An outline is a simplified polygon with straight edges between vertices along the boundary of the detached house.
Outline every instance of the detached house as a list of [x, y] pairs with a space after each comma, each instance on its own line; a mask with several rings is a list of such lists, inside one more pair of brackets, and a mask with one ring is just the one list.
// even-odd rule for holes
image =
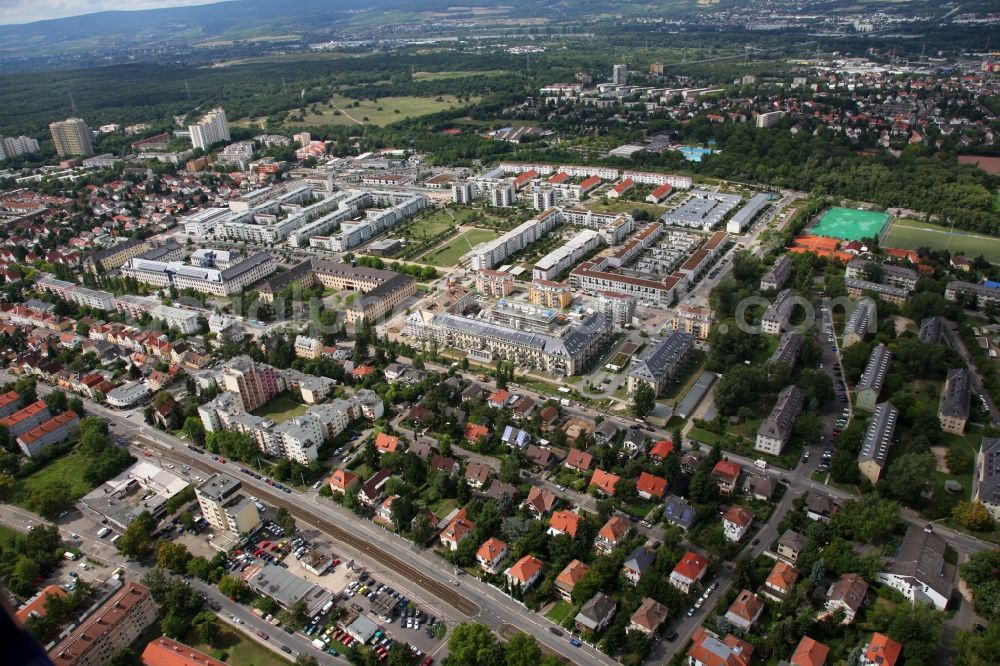
[[391, 470], [384, 469], [379, 471], [362, 484], [358, 497], [362, 504], [373, 507], [382, 501], [385, 496], [385, 487], [391, 475]]
[[582, 608], [575, 618], [575, 624], [578, 630], [590, 632], [596, 634], [604, 630], [610, 623], [617, 609], [617, 602], [612, 598], [599, 591], [596, 595], [583, 604]]
[[860, 666], [895, 666], [899, 663], [902, 650], [901, 644], [885, 635], [875, 632], [864, 647], [859, 662]]
[[652, 565], [655, 559], [655, 554], [641, 546], [635, 548], [632, 552], [625, 560], [623, 564], [623, 571], [627, 580], [634, 585], [638, 584], [646, 570]]
[[452, 519], [440, 534], [440, 543], [451, 551], [456, 551], [462, 541], [471, 536], [474, 529], [474, 524], [467, 519], [466, 509], [462, 508]]
[[910, 526], [907, 530], [902, 543], [886, 569], [878, 574], [879, 581], [892, 587], [913, 603], [931, 603], [939, 610], [944, 610], [947, 606], [953, 590], [952, 578], [954, 570], [945, 560], [946, 541], [929, 526], [925, 528]]
[[531, 588], [534, 584], [541, 576], [544, 566], [541, 560], [530, 555], [525, 555], [516, 563], [505, 571], [504, 575], [509, 585], [513, 586], [519, 586], [522, 591], [526, 591]]
[[623, 517], [618, 515], [612, 515], [599, 531], [594, 541], [594, 546], [596, 551], [603, 554], [610, 553], [627, 535], [631, 529], [631, 525], [629, 521]]
[[575, 448], [571, 448], [568, 452], [565, 460], [563, 464], [567, 468], [583, 472], [589, 471], [593, 464], [593, 456], [588, 452]]
[[807, 538], [800, 534], [790, 529], [785, 531], [778, 541], [776, 550], [778, 555], [790, 562], [795, 563], [802, 552], [805, 548], [808, 542]]
[[760, 616], [764, 608], [764, 602], [759, 596], [748, 590], [742, 590], [726, 612], [725, 617], [731, 624], [745, 631], [749, 631]]
[[722, 638], [700, 625], [694, 632], [691, 639], [692, 643], [688, 651], [688, 666], [749, 666], [754, 649], [751, 645], [729, 634]]
[[793, 586], [798, 579], [798, 570], [792, 565], [782, 561], [777, 561], [772, 569], [760, 591], [765, 596], [775, 601], [780, 603], [790, 591]]
[[567, 535], [571, 538], [575, 538], [578, 531], [582, 516], [569, 510], [562, 510], [554, 512], [550, 520], [550, 526], [547, 533], [552, 536]]
[[648, 454], [651, 459], [660, 464], [673, 450], [673, 443], [669, 440], [664, 439], [657, 442], [651, 447]]
[[704, 578], [708, 565], [708, 559], [689, 550], [676, 565], [671, 573], [669, 580], [670, 584], [687, 594]]
[[375, 438], [375, 446], [379, 453], [395, 453], [399, 448], [400, 442], [399, 437], [394, 436], [383, 433], [378, 433]]
[[468, 441], [474, 443], [478, 443], [485, 439], [489, 434], [489, 429], [485, 426], [473, 423], [468, 423], [465, 428], [464, 433], [464, 438]]
[[589, 485], [596, 487], [599, 492], [605, 495], [614, 495], [620, 477], [614, 474], [598, 469], [592, 475]]
[[829, 648], [825, 645], [807, 636], [803, 636], [791, 657], [789, 661], [790, 666], [825, 666], [829, 652]]
[[842, 575], [840, 579], [828, 589], [825, 607], [826, 613], [832, 614], [839, 610], [844, 610], [844, 625], [852, 623], [863, 604], [867, 595], [868, 584], [858, 573], [848, 573]]
[[468, 461], [465, 473], [465, 481], [471, 488], [480, 489], [484, 486], [489, 479], [492, 473], [492, 469], [488, 465], [479, 463], [475, 461]]
[[733, 505], [726, 513], [723, 518], [724, 537], [729, 540], [738, 542], [744, 537], [749, 530], [754, 518], [753, 513], [746, 509], [737, 505]]
[[477, 562], [482, 569], [488, 573], [493, 574], [497, 572], [498, 567], [507, 556], [508, 550], [505, 542], [496, 538], [490, 538], [479, 547], [476, 554], [476, 558]]
[[667, 485], [667, 480], [661, 477], [652, 475], [644, 471], [640, 473], [636, 486], [637, 494], [644, 500], [658, 500], [662, 499], [666, 491]]
[[525, 502], [525, 507], [533, 514], [536, 519], [545, 516], [553, 510], [558, 501], [558, 497], [552, 492], [533, 486], [530, 491]]
[[338, 469], [333, 472], [328, 481], [331, 491], [335, 493], [345, 494], [357, 484], [359, 480], [358, 476], [349, 470]]
[[627, 629], [641, 632], [651, 636], [655, 634], [663, 623], [667, 618], [669, 613], [667, 608], [652, 598], [646, 597], [640, 606], [632, 615]]
[[738, 483], [742, 469], [738, 463], [726, 460], [720, 460], [713, 468], [712, 475], [716, 480], [718, 484], [720, 493], [727, 496], [732, 494]]
[[557, 577], [555, 581], [555, 586], [563, 600], [570, 602], [572, 601], [572, 594], [576, 584], [590, 571], [590, 567], [579, 560], [573, 559], [563, 570]]

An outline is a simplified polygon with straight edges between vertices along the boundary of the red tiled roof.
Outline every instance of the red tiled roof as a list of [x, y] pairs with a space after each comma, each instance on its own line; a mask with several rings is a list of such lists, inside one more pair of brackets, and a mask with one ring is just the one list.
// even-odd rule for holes
[[565, 463], [566, 465], [583, 471], [589, 470], [593, 462], [593, 456], [587, 452], [576, 448], [572, 448], [568, 451]]
[[639, 492], [644, 492], [654, 497], [662, 498], [666, 490], [667, 484], [667, 480], [661, 477], [649, 474], [643, 470], [640, 475], [636, 483], [636, 490]]
[[580, 515], [569, 510], [562, 510], [554, 513], [550, 520], [550, 527], [569, 536], [574, 539], [578, 530], [579, 524], [582, 519]]
[[715, 476], [734, 481], [739, 477], [742, 468], [739, 464], [732, 461], [725, 460], [721, 460], [714, 466], [712, 474]]
[[649, 452], [650, 457], [662, 459], [667, 457], [673, 450], [673, 445], [671, 441], [665, 439], [657, 442], [652, 446]]
[[689, 550], [672, 570], [674, 572], [690, 580], [697, 580], [705, 571], [709, 561], [704, 557]]
[[791, 666], [823, 666], [825, 663], [830, 650], [827, 646], [805, 635], [799, 643], [790, 660]]
[[48, 585], [31, 600], [17, 611], [15, 617], [21, 623], [25, 622], [28, 618], [33, 613], [40, 617], [45, 616], [45, 603], [49, 596], [54, 596], [63, 597], [67, 596], [67, 592], [57, 585]]
[[724, 516], [724, 520], [740, 527], [746, 527], [753, 521], [754, 515], [752, 512], [738, 505], [734, 505], [728, 510]]
[[141, 656], [143, 666], [227, 666], [225, 662], [220, 661], [202, 652], [164, 636], [149, 641]]
[[523, 584], [528, 582], [542, 569], [544, 565], [541, 560], [530, 555], [525, 555], [516, 563], [508, 569], [507, 574], [511, 577]]
[[608, 494], [614, 494], [617, 483], [621, 478], [617, 475], [597, 469], [593, 474], [589, 485], [594, 485], [603, 491]]
[[865, 652], [865, 659], [872, 663], [881, 664], [881, 666], [894, 666], [898, 660], [902, 649], [901, 644], [887, 636], [877, 632], [874, 632]]
[[581, 561], [574, 559], [559, 574], [556, 579], [556, 583], [562, 583], [563, 587], [572, 590], [579, 581], [590, 571], [590, 567]]
[[398, 447], [399, 441], [398, 437], [382, 433], [377, 433], [375, 440], [375, 445], [378, 451], [391, 453], [396, 451]]
[[37, 401], [1, 420], [0, 425], [9, 427], [35, 415], [47, 408], [47, 404], [42, 400]]

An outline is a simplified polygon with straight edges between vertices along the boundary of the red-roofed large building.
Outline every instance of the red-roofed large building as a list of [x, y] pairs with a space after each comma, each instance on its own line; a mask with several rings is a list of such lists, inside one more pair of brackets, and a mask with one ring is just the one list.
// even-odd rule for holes
[[582, 181], [580, 185], [581, 197], [587, 195], [588, 193], [602, 184], [602, 179], [595, 175], [596, 176], [591, 176]]
[[494, 538], [490, 538], [479, 547], [476, 554], [476, 560], [480, 567], [485, 571], [492, 574], [496, 573], [498, 567], [507, 556], [508, 552], [506, 543], [500, 539]]
[[505, 571], [504, 575], [510, 585], [519, 585], [522, 591], [527, 591], [540, 577], [544, 568], [542, 561], [535, 557], [530, 555], [525, 555], [520, 560]]
[[620, 477], [616, 475], [597, 468], [593, 474], [589, 485], [594, 486], [602, 493], [606, 495], [614, 495]]
[[0, 419], [4, 419], [17, 411], [20, 407], [21, 398], [19, 394], [13, 390], [4, 394], [0, 395]]
[[667, 486], [667, 480], [661, 477], [649, 474], [643, 470], [640, 475], [636, 483], [636, 490], [639, 496], [645, 500], [660, 500], [664, 496]]
[[70, 410], [62, 413], [44, 422], [40, 425], [20, 435], [16, 439], [18, 445], [27, 457], [33, 457], [42, 452], [46, 447], [65, 440], [79, 431], [80, 419], [74, 411]]
[[47, 653], [54, 666], [103, 666], [117, 648], [130, 646], [158, 617], [158, 608], [148, 588], [135, 582], [128, 582]]
[[698, 627], [692, 636], [692, 644], [688, 652], [689, 666], [749, 666], [753, 650], [752, 646], [730, 634], [722, 638], [703, 627]]
[[618, 198], [620, 197], [635, 187], [635, 182], [630, 178], [625, 178], [614, 186], [607, 194], [607, 198]]
[[149, 642], [141, 655], [141, 661], [144, 666], [228, 666], [227, 664], [204, 653], [165, 636], [161, 636]]
[[646, 198], [646, 201], [653, 204], [659, 204], [671, 195], [673, 188], [671, 184], [663, 184], [654, 189]]
[[862, 666], [894, 666], [899, 660], [902, 649], [901, 644], [887, 636], [881, 633], [875, 632], [865, 647], [859, 661]]
[[576, 536], [582, 516], [567, 509], [554, 512], [550, 520], [550, 526], [547, 532], [549, 535], [556, 536], [565, 534], [572, 538]]
[[708, 562], [707, 558], [689, 550], [676, 565], [671, 573], [669, 581], [671, 585], [679, 589], [685, 593], [689, 593], [695, 585], [699, 583], [703, 578], [707, 570]]
[[789, 663], [793, 666], [825, 666], [829, 652], [829, 648], [825, 645], [807, 636], [803, 636], [791, 657]]
[[7, 428], [8, 433], [12, 436], [18, 436], [40, 425], [52, 416], [46, 403], [42, 400], [38, 400], [33, 403], [0, 420], [0, 424]]

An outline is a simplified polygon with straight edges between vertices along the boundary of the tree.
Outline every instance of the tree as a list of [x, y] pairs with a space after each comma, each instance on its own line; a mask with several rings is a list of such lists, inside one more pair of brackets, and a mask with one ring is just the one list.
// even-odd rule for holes
[[857, 464], [856, 457], [850, 450], [843, 448], [838, 448], [831, 459], [830, 468], [830, 474], [833, 480], [838, 483], [849, 484], [860, 482], [860, 471]]
[[209, 645], [214, 645], [219, 636], [219, 625], [215, 617], [203, 621], [198, 628], [199, 636], [202, 641], [203, 642]]
[[203, 557], [192, 557], [187, 561], [186, 568], [187, 574], [195, 578], [205, 581], [209, 581], [212, 575], [212, 568], [210, 562]]
[[964, 446], [954, 445], [948, 448], [946, 456], [946, 460], [949, 471], [952, 475], [960, 475], [965, 474], [971, 471], [973, 462], [973, 455]]
[[936, 465], [934, 455], [929, 453], [908, 453], [901, 456], [890, 465], [885, 483], [888, 491], [892, 496], [900, 500], [911, 504], [920, 500], [922, 495], [930, 489]]
[[126, 646], [117, 648], [108, 658], [105, 662], [105, 666], [142, 666], [142, 662], [137, 652]]
[[976, 626], [960, 629], [953, 640], [951, 646], [955, 653], [955, 666], [989, 666], [1000, 663], [1000, 622], [991, 621], [985, 631]]
[[541, 650], [535, 638], [522, 632], [518, 632], [509, 639], [506, 646], [506, 666], [538, 666], [542, 656]]
[[633, 412], [637, 418], [644, 418], [654, 409], [656, 396], [653, 388], [645, 382], [640, 382], [636, 388], [633, 398]]
[[63, 485], [57, 485], [53, 483], [42, 487], [31, 494], [27, 501], [27, 508], [49, 519], [54, 519], [62, 512], [69, 509], [72, 503], [72, 499], [67, 488]]
[[944, 614], [936, 610], [932, 605], [923, 603], [902, 603], [895, 607], [887, 634], [904, 646], [904, 655], [908, 666], [919, 666], [936, 663], [934, 655], [940, 643]]
[[152, 553], [153, 543], [151, 535], [156, 526], [157, 522], [148, 511], [143, 511], [126, 529], [117, 542], [116, 546], [120, 553], [130, 558], [141, 559]]
[[985, 531], [991, 529], [994, 524], [992, 517], [987, 509], [979, 500], [959, 502], [952, 510], [952, 515], [955, 520], [968, 529], [976, 531]]
[[244, 579], [238, 576], [228, 575], [219, 580], [218, 587], [220, 592], [229, 598], [235, 601], [244, 601], [250, 594], [250, 588]]
[[200, 446], [204, 446], [206, 432], [200, 418], [194, 416], [190, 416], [185, 419], [183, 428], [189, 439], [194, 443]]
[[498, 665], [504, 663], [504, 651], [502, 646], [498, 644], [491, 630], [485, 625], [477, 623], [460, 623], [453, 630], [448, 642], [449, 653], [444, 662], [450, 666], [467, 666], [471, 665], [484, 666]]
[[41, 577], [41, 569], [37, 561], [31, 558], [23, 555], [17, 559], [13, 572], [14, 577], [18, 580], [22, 587], [28, 587]]
[[842, 508], [831, 517], [830, 525], [833, 532], [844, 539], [851, 541], [861, 541], [870, 543], [881, 536], [893, 532], [899, 520], [899, 507], [896, 502], [882, 498], [872, 492], [863, 496], [858, 501], [846, 501]]
[[186, 546], [180, 543], [175, 542], [164, 541], [159, 546], [157, 550], [157, 565], [161, 567], [177, 573], [186, 572], [188, 563], [191, 559], [191, 555]]
[[278, 525], [284, 530], [286, 534], [290, 536], [295, 533], [295, 518], [283, 507], [279, 507], [276, 513], [275, 519]]
[[67, 410], [67, 399], [65, 393], [59, 390], [54, 390], [43, 398], [49, 409], [54, 414], [59, 414]]
[[300, 653], [296, 658], [295, 663], [294, 661], [295, 666], [318, 666], [318, 662], [316, 658], [312, 655], [304, 653]]

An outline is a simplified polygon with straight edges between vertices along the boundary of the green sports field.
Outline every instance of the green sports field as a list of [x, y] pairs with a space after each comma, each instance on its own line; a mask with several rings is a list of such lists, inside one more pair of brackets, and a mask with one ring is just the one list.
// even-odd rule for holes
[[891, 247], [905, 249], [916, 249], [924, 247], [934, 250], [948, 250], [952, 255], [961, 254], [971, 258], [981, 255], [990, 262], [1000, 262], [1000, 238], [957, 230], [953, 231], [946, 227], [910, 219], [898, 219], [893, 222], [881, 243], [883, 247]]
[[849, 240], [859, 240], [863, 238], [877, 238], [889, 219], [888, 214], [840, 207], [833, 207], [825, 213], [811, 231], [813, 235]]
[[420, 257], [417, 261], [440, 267], [449, 267], [457, 264], [460, 258], [479, 244], [496, 238], [498, 233], [492, 230], [475, 228], [469, 230], [454, 238], [444, 246], [432, 250]]

